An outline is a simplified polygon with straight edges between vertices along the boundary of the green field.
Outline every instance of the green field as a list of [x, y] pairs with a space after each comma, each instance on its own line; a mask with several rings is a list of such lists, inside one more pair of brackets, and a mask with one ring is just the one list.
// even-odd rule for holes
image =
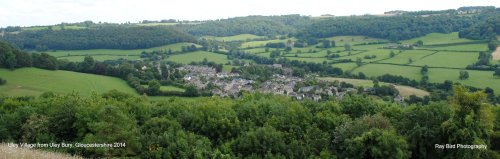
[[[328, 78], [318, 78], [321, 80], [332, 81], [336, 81], [349, 83], [354, 85], [355, 86], [372, 87], [373, 85], [373, 81], [369, 80], [356, 79], [340, 78], [326, 77]], [[407, 86], [405, 86], [395, 85], [395, 88], [399, 91], [402, 96], [408, 97], [411, 95], [415, 95], [421, 97], [429, 95], [430, 93], [424, 90], [419, 89]], [[391, 85], [390, 83], [380, 82], [381, 85]]]
[[482, 43], [478, 44], [470, 44], [458, 45], [454, 45], [438, 47], [422, 47], [422, 49], [442, 50], [460, 51], [486, 51], [488, 50], [487, 43]]
[[348, 71], [353, 69], [357, 67], [357, 64], [353, 63], [340, 63], [336, 64], [332, 64], [333, 67], [341, 68], [343, 71]]
[[251, 34], [238, 34], [240, 35], [229, 36], [223, 37], [207, 36], [201, 37], [203, 38], [215, 40], [220, 41], [243, 41], [255, 39], [262, 38], [266, 38], [266, 36], [259, 36]]
[[472, 64], [476, 62], [479, 55], [478, 53], [466, 52], [439, 52], [437, 53], [432, 55], [416, 61], [416, 62], [412, 63], [412, 65], [422, 66], [426, 65], [434, 67], [439, 67], [460, 68], [464, 68], [468, 65]]
[[421, 67], [403, 66], [384, 64], [368, 64], [360, 67], [354, 70], [353, 73], [357, 74], [358, 72], [362, 72], [369, 77], [375, 77], [380, 76], [385, 74], [398, 75], [399, 75], [412, 79], [420, 80], [421, 77], [420, 72]]
[[374, 38], [363, 36], [337, 36], [333, 37], [325, 38], [331, 41], [335, 41], [336, 45], [339, 46], [343, 46], [344, 44], [348, 44], [352, 45], [364, 43], [377, 42], [387, 42], [387, 40]]
[[436, 82], [441, 83], [446, 80], [450, 80], [461, 83], [467, 85], [483, 89], [483, 88], [488, 87], [492, 88], [496, 92], [500, 91], [500, 78], [496, 77], [493, 76], [493, 71], [486, 71], [466, 70], [469, 74], [469, 79], [463, 80], [459, 80], [459, 71], [461, 70], [453, 69], [432, 68], [431, 70], [430, 68], [428, 74], [430, 78], [429, 81], [432, 82]]
[[381, 62], [385, 63], [404, 64], [408, 64], [410, 57], [414, 62], [414, 63], [419, 61], [424, 57], [432, 54], [435, 51], [419, 50], [408, 50], [398, 54], [392, 58], [385, 60], [379, 62]]
[[193, 52], [181, 54], [171, 56], [165, 60], [170, 61], [187, 64], [194, 61], [194, 62], [198, 62], [203, 61], [204, 57], [205, 58], [209, 61], [212, 61], [220, 64], [224, 64], [228, 62], [227, 56], [222, 54], [215, 53], [204, 51], [195, 51], [197, 52]]
[[[169, 91], [184, 92], [185, 90], [185, 89], [174, 86], [161, 86], [160, 89], [162, 91]], [[148, 85], [141, 85], [144, 86], [146, 88], [148, 88]]]
[[268, 43], [286, 42], [289, 40], [295, 41], [297, 39], [293, 38], [289, 38], [287, 39], [280, 40], [278, 39], [274, 40], [258, 41], [254, 41], [242, 43], [241, 46], [242, 48], [257, 47], [263, 47]]
[[50, 91], [58, 93], [64, 93], [77, 92], [83, 95], [90, 95], [92, 91], [99, 93], [107, 92], [107, 91], [115, 89], [124, 92], [132, 94], [137, 94], [134, 89], [128, 86], [126, 82], [118, 78], [89, 74], [66, 71], [52, 71], [33, 68], [22, 68], [11, 71], [4, 69], [0, 69], [0, 77], [1, 77], [7, 80], [7, 84], [0, 86], [0, 95], [13, 96], [37, 96], [45, 92]]
[[456, 43], [471, 42], [475, 40], [472, 40], [461, 38], [458, 37], [458, 32], [453, 32], [448, 34], [438, 33], [431, 33], [424, 36], [408, 40], [402, 41], [402, 43], [411, 44], [412, 44], [418, 41], [418, 40], [422, 40], [424, 44], [424, 46], [427, 45], [445, 44]]

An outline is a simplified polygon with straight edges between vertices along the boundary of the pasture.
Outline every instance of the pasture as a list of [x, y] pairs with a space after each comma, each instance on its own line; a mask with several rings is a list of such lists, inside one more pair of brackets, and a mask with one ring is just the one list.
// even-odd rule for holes
[[[148, 52], [157, 51], [168, 51], [169, 49], [175, 52], [176, 51], [181, 51], [183, 46], [190, 46], [194, 43], [176, 43], [174, 44], [166, 45], [162, 46], [145, 49], [122, 50], [116, 49], [101, 49], [79, 50], [59, 50], [52, 52], [46, 52], [50, 55], [60, 58], [66, 58], [71, 61], [75, 61], [81, 59], [83, 62], [83, 57], [88, 55], [92, 56], [96, 59], [101, 59], [105, 60], [110, 59], [116, 59], [123, 58], [128, 55], [131, 56], [138, 56], [144, 51]], [[72, 56], [84, 56], [82, 57], [70, 57]], [[198, 47], [202, 46], [198, 45], [194, 44]], [[113, 56], [118, 56], [116, 57], [111, 57]], [[103, 57], [98, 57], [98, 56], [102, 56]]]
[[[410, 59], [412, 59], [412, 61], [417, 62], [421, 60], [423, 58], [434, 53], [434, 51], [420, 50], [406, 50], [389, 59], [380, 61], [380, 62], [384, 63], [403, 64], [409, 64]], [[395, 53], [397, 52], [396, 50]]]
[[268, 43], [274, 43], [281, 42], [285, 43], [289, 40], [296, 41], [296, 39], [294, 38], [289, 38], [287, 39], [282, 39], [284, 40], [277, 39], [273, 40], [259, 41], [253, 41], [242, 43], [241, 46], [243, 48], [250, 48], [259, 47], [263, 47]]
[[[396, 89], [400, 92], [401, 95], [405, 97], [409, 97], [411, 95], [415, 95], [419, 97], [430, 95], [430, 93], [424, 90], [419, 89], [412, 87], [406, 86], [396, 85], [389, 83], [381, 82], [378, 84], [385, 85], [394, 85]], [[339, 78], [327, 77], [325, 78], [319, 78], [320, 80], [331, 81], [336, 81], [349, 83], [355, 85], [353, 86], [372, 87], [373, 85], [373, 81], [369, 80], [355, 79], [343, 78]]]
[[422, 49], [438, 50], [449, 51], [474, 51], [478, 52], [482, 51], [486, 51], [488, 50], [487, 43], [480, 43], [478, 44], [472, 44], [454, 45], [445, 46], [433, 47], [422, 47]]
[[348, 44], [352, 45], [365, 43], [382, 42], [387, 42], [387, 40], [382, 39], [374, 38], [363, 36], [336, 36], [334, 37], [324, 38], [334, 42], [335, 40], [336, 46], [343, 46], [344, 44]]
[[473, 42], [474, 40], [465, 39], [463, 38], [459, 38], [458, 33], [459, 32], [453, 32], [451, 33], [446, 34], [440, 33], [431, 33], [424, 36], [407, 40], [402, 41], [402, 43], [409, 44], [413, 44], [417, 42], [418, 40], [422, 40], [424, 45], [424, 46], [429, 45], [448, 44], [456, 43]]
[[52, 71], [34, 68], [21, 68], [14, 71], [10, 71], [6, 69], [0, 69], [0, 77], [1, 77], [7, 80], [7, 84], [0, 86], [0, 95], [11, 96], [37, 96], [45, 92], [66, 93], [76, 92], [82, 95], [89, 95], [93, 92], [102, 93], [115, 89], [122, 92], [133, 94], [137, 94], [134, 89], [133, 89], [127, 85], [126, 81], [117, 78], [99, 75], [81, 73], [66, 71]]
[[471, 52], [439, 52], [432, 55], [416, 61], [415, 63], [412, 63], [412, 65], [422, 66], [426, 65], [434, 67], [439, 67], [458, 68], [464, 68], [468, 65], [472, 64], [476, 62], [479, 55], [479, 53]]
[[461, 70], [455, 69], [432, 68], [430, 68], [428, 74], [430, 78], [429, 81], [432, 82], [441, 83], [446, 80], [451, 80], [455, 82], [458, 82], [467, 85], [483, 89], [486, 87], [489, 87], [493, 89], [497, 92], [499, 92], [500, 90], [500, 78], [496, 77], [493, 76], [493, 71], [488, 71], [466, 70], [469, 74], [469, 78], [465, 80], [460, 80], [459, 77], [459, 71]]
[[[184, 89], [179, 87], [173, 86], [161, 86], [160, 89], [162, 91], [172, 91], [179, 92], [183, 92], [186, 90]], [[146, 88], [148, 88], [148, 85], [141, 85], [144, 86]]]
[[366, 64], [352, 71], [356, 74], [362, 72], [369, 77], [375, 77], [380, 76], [386, 74], [398, 75], [406, 77], [411, 79], [420, 80], [421, 78], [420, 69], [422, 68], [418, 67], [408, 66], [404, 66], [385, 64]]

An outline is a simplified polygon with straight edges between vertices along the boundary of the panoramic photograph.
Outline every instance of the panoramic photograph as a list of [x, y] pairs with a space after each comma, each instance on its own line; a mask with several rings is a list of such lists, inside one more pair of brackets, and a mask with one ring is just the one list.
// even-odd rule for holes
[[0, 159], [92, 159], [96, 158], [161, 159], [425, 159], [500, 159], [500, 0], [398, 0], [289, 0], [189, 0], [175, 1], [153, 0], [138, 1], [124, 0], [0, 0]]

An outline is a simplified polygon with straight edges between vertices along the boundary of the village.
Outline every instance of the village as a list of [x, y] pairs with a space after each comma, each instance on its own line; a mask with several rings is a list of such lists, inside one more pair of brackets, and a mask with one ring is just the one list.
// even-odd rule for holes
[[[297, 100], [303, 100], [307, 99], [315, 101], [319, 101], [330, 98], [335, 98], [338, 100], [342, 100], [345, 95], [351, 93], [357, 93], [358, 90], [348, 86], [344, 86], [341, 84], [334, 84], [330, 82], [322, 81], [322, 84], [314, 85], [305, 85], [305, 79], [293, 76], [289, 74], [282, 75], [280, 74], [274, 74], [270, 80], [264, 82], [258, 83], [255, 81], [242, 78], [238, 73], [220, 72], [216, 72], [215, 67], [186, 65], [178, 68], [178, 70], [188, 72], [184, 77], [184, 80], [189, 84], [193, 85], [200, 90], [210, 90], [214, 96], [227, 97], [238, 97], [243, 92], [255, 92], [268, 93], [276, 95], [282, 95], [289, 96]], [[403, 97], [397, 96], [394, 101], [404, 101]], [[372, 90], [369, 88], [365, 88], [361, 91], [368, 92]], [[279, 67], [277, 66], [269, 65], [268, 67]]]

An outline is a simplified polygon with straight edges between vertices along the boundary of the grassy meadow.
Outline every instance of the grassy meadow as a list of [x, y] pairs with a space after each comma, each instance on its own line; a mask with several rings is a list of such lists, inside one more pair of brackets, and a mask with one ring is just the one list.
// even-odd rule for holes
[[128, 86], [124, 80], [117, 78], [105, 76], [65, 71], [52, 71], [34, 68], [22, 68], [12, 71], [5, 69], [0, 69], [0, 76], [6, 80], [7, 80], [7, 84], [0, 86], [0, 95], [11, 96], [37, 96], [45, 92], [51, 91], [57, 93], [67, 93], [76, 92], [82, 95], [89, 95], [93, 92], [102, 93], [115, 89], [124, 92], [132, 94], [137, 94], [134, 89]]
[[[47, 52], [48, 54], [59, 58], [66, 59], [73, 61], [79, 61], [77, 60], [83, 61], [83, 58], [88, 55], [93, 56], [97, 60], [112, 60], [122, 58], [129, 57], [133, 59], [136, 58], [132, 56], [138, 56], [144, 51], [148, 52], [155, 51], [162, 51], [160, 50], [166, 51], [170, 49], [173, 51], [181, 51], [183, 46], [190, 46], [194, 43], [176, 43], [174, 44], [166, 45], [162, 46], [145, 49], [122, 50], [116, 49], [102, 49], [80, 50], [59, 50], [52, 52]], [[198, 47], [202, 46], [194, 44]]]

